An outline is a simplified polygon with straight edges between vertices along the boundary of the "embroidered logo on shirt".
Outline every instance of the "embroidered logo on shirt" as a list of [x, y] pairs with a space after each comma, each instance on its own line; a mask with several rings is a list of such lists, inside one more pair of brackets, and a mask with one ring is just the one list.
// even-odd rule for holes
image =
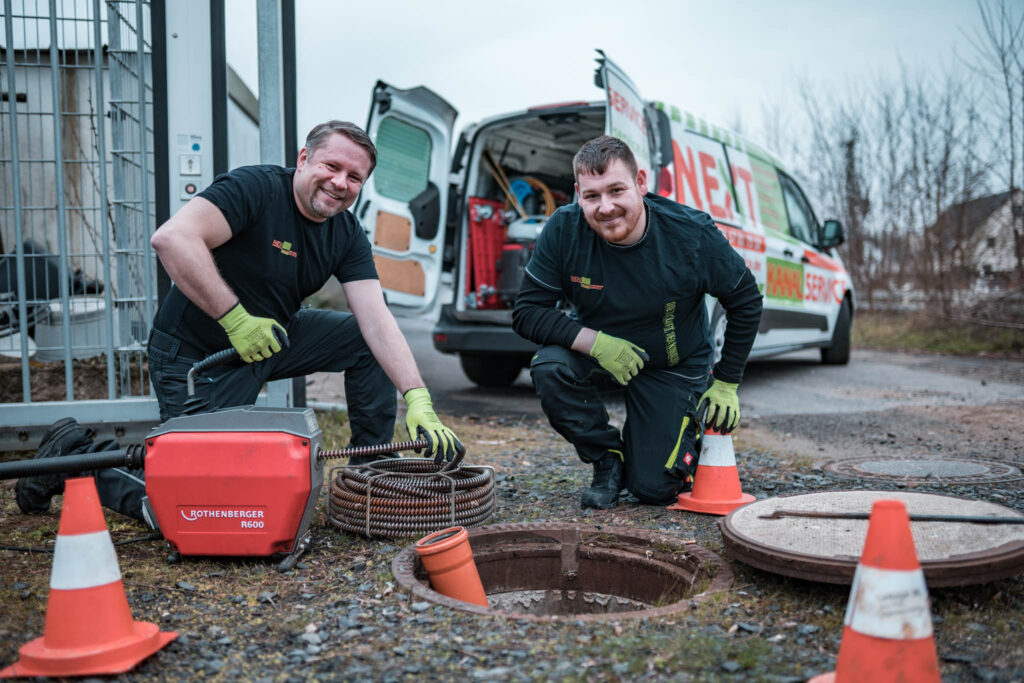
[[589, 277], [571, 276], [571, 282], [575, 283], [580, 285], [582, 289], [593, 290], [600, 290], [604, 288], [604, 285], [592, 284]]
[[279, 240], [275, 240], [272, 242], [272, 246], [280, 250], [282, 254], [289, 255], [287, 256], [297, 257], [297, 253], [291, 250], [292, 243], [288, 242], [282, 242]]

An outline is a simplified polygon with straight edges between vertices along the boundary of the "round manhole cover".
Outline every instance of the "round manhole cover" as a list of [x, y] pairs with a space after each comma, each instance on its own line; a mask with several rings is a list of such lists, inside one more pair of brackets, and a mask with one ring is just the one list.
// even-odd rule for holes
[[874, 456], [868, 457], [837, 460], [823, 464], [824, 470], [846, 477], [876, 479], [895, 482], [908, 483], [952, 484], [959, 485], [1009, 482], [1024, 479], [1024, 474], [1019, 467], [1005, 463], [971, 458], [938, 458], [923, 456], [895, 457]]
[[605, 527], [584, 527], [554, 523], [490, 525], [469, 530], [469, 543], [489, 604], [489, 608], [453, 599], [433, 591], [413, 544], [400, 552], [391, 564], [398, 583], [421, 599], [463, 611], [537, 621], [566, 619], [585, 621], [663, 616], [687, 610], [692, 604], [731, 586], [734, 574], [720, 557], [686, 539], [647, 531]]
[[[793, 577], [830, 583], [850, 584], [861, 554], [868, 527], [868, 520], [798, 517], [769, 518], [777, 510], [832, 513], [870, 513], [874, 500], [895, 499], [905, 502], [909, 514], [1010, 517], [1024, 519], [1024, 514], [1004, 506], [987, 502], [936, 494], [897, 491], [839, 491], [776, 497], [754, 502], [732, 512], [720, 522], [726, 555], [760, 569]], [[983, 524], [956, 522], [929, 522], [911, 521], [911, 528], [917, 553], [929, 585], [937, 587], [977, 584], [1008, 577], [1024, 572], [1024, 524]]]

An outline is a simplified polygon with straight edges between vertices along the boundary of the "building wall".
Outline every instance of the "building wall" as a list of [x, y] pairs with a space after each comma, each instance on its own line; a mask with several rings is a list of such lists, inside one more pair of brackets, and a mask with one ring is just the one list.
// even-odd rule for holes
[[1012, 273], [1017, 269], [1017, 264], [1012, 226], [1012, 209], [1011, 204], [1008, 200], [1004, 205], [991, 214], [983, 226], [976, 231], [977, 238], [974, 245], [975, 262], [979, 275]]

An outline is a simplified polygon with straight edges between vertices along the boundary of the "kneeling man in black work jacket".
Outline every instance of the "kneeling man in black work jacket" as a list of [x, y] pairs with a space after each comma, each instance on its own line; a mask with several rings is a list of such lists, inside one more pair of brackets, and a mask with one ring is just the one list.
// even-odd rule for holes
[[[578, 203], [559, 208], [546, 223], [528, 266], [512, 317], [516, 333], [542, 345], [531, 361], [531, 375], [551, 426], [574, 446], [580, 458], [594, 467], [593, 484], [582, 494], [582, 507], [612, 508], [624, 487], [646, 504], [667, 504], [691, 487], [699, 456], [699, 439], [705, 422], [726, 434], [736, 427], [740, 416], [737, 390], [761, 318], [762, 298], [752, 274], [707, 214], [647, 192], [647, 177], [627, 145], [617, 138], [602, 136], [585, 143], [573, 160]], [[712, 369], [713, 352], [704, 295], [716, 297], [726, 311], [728, 323], [721, 361]], [[599, 392], [618, 383], [624, 391], [627, 415], [622, 433], [611, 425]], [[562, 299], [572, 305], [568, 316], [555, 308]]]
[[[375, 445], [392, 441], [397, 408], [396, 387], [407, 403], [406, 425], [412, 438], [427, 437], [433, 455], [450, 460], [461, 445], [453, 432], [439, 421], [410, 349], [384, 299], [368, 240], [356, 217], [349, 211], [376, 165], [376, 149], [364, 130], [349, 122], [330, 121], [312, 128], [293, 170], [271, 165], [244, 166], [219, 177], [154, 232], [151, 243], [174, 284], [155, 316], [148, 346], [148, 366], [163, 421], [182, 414], [187, 398], [186, 375], [194, 363], [222, 349], [233, 347], [241, 360], [206, 371], [195, 387], [197, 402], [207, 410], [253, 404], [264, 382], [325, 371], [344, 373], [352, 445]], [[134, 517], [143, 517], [144, 483], [141, 472], [117, 468], [95, 473], [102, 504]], [[35, 457], [48, 457], [95, 448], [117, 448], [113, 442], [89, 446], [91, 439], [68, 417], [48, 433]], [[52, 496], [64, 491], [62, 475], [23, 478], [16, 486], [17, 500], [23, 512], [46, 512]], [[344, 288], [351, 313], [302, 308], [303, 300], [319, 290], [333, 274]]]

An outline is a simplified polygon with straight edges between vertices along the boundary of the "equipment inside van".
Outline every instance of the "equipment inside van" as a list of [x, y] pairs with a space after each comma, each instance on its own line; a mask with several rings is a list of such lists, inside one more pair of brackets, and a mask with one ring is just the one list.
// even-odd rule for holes
[[[371, 238], [376, 266], [391, 307], [417, 312], [435, 309], [444, 273], [450, 273], [451, 299], [442, 301], [432, 341], [439, 351], [458, 354], [467, 377], [481, 386], [505, 386], [515, 381], [537, 347], [511, 330], [511, 310], [535, 242], [548, 217], [560, 206], [574, 201], [573, 157], [585, 141], [606, 133], [627, 141], [647, 175], [649, 190], [709, 213], [752, 271], [766, 297], [762, 322], [751, 358], [811, 347], [821, 347], [823, 362], [847, 363], [853, 291], [851, 281], [834, 249], [844, 240], [838, 220], [819, 224], [803, 192], [772, 154], [742, 137], [659, 102], [644, 102], [630, 79], [601, 52], [595, 79], [607, 96], [600, 102], [572, 102], [534, 107], [486, 119], [464, 128], [451, 153], [455, 108], [423, 86], [403, 91], [378, 81], [367, 128], [378, 149], [378, 164], [354, 210]], [[710, 298], [707, 303], [710, 334], [718, 352], [724, 339], [725, 313]]]

